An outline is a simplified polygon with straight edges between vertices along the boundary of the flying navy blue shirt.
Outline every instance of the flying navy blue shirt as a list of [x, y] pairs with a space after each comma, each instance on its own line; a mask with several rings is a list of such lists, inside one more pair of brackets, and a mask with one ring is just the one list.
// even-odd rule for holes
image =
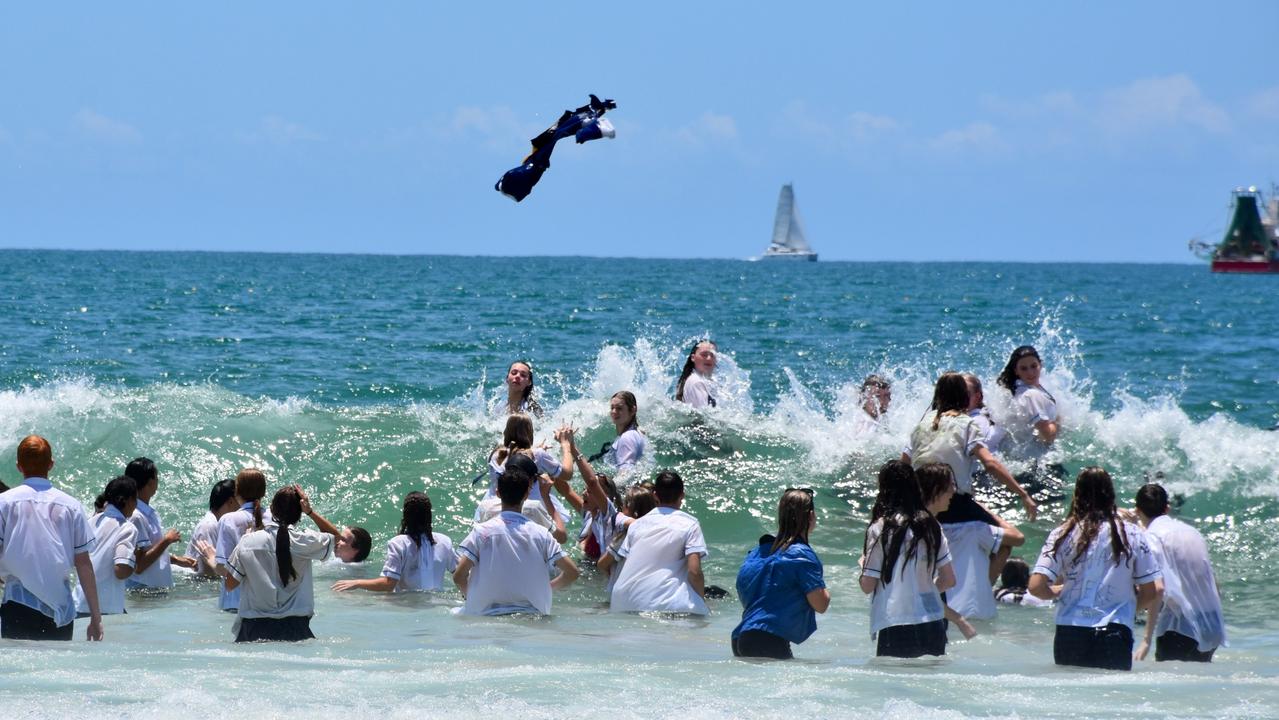
[[760, 538], [759, 545], [748, 553], [739, 571], [736, 583], [737, 592], [744, 608], [742, 620], [732, 633], [734, 639], [746, 630], [761, 630], [781, 637], [793, 643], [803, 643], [816, 629], [816, 614], [807, 601], [807, 594], [813, 590], [825, 588], [822, 563], [808, 544], [797, 542], [778, 552], [772, 552], [773, 535], [766, 535]]

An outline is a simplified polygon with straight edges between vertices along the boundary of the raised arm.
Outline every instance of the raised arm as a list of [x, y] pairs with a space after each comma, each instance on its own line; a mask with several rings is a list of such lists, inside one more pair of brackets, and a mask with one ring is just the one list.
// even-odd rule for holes
[[318, 528], [323, 532], [332, 536], [336, 539], [341, 540], [346, 539], [341, 530], [323, 516], [314, 510], [308, 496], [300, 486], [295, 484], [294, 487], [299, 495], [303, 514], [311, 518]]
[[[583, 471], [583, 476], [587, 483], [587, 491], [589, 495], [591, 481], [594, 477], [593, 473], [581, 454], [576, 448], [573, 429], [568, 426], [563, 426], [555, 431], [555, 438], [561, 442], [561, 449], [568, 447], [570, 463], [576, 463], [579, 470]], [[554, 488], [579, 514], [583, 514], [585, 505], [583, 498], [573, 490], [567, 478], [561, 480], [562, 474], [554, 479]], [[590, 473], [589, 477], [586, 473]]]

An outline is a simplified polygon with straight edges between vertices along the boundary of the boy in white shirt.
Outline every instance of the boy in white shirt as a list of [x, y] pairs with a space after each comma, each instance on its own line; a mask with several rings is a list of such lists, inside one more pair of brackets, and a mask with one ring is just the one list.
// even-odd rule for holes
[[47, 477], [54, 464], [50, 444], [44, 438], [33, 435], [23, 439], [17, 447], [17, 467], [24, 477], [23, 485], [0, 494], [0, 572], [4, 579], [3, 602], [0, 606], [0, 637], [11, 639], [70, 640], [72, 636], [75, 604], [67, 576], [74, 565], [90, 616], [86, 639], [102, 641], [103, 633], [96, 584], [90, 554], [96, 543], [95, 534], [79, 502], [53, 487]]
[[706, 544], [698, 520], [680, 509], [685, 496], [683, 479], [673, 471], [663, 471], [657, 475], [653, 487], [659, 506], [630, 525], [625, 539], [619, 548], [608, 550], [618, 559], [625, 559], [610, 599], [610, 612], [646, 612], [650, 611], [707, 615], [709, 610], [704, 600], [705, 588], [702, 560], [707, 554]]
[[[561, 547], [549, 531], [520, 514], [534, 479], [521, 469], [511, 468], [498, 477], [497, 491], [502, 503], [502, 511], [498, 516], [475, 526], [458, 547], [459, 562], [452, 578], [466, 599], [461, 614], [490, 616], [518, 613], [550, 614], [552, 590], [565, 588], [577, 579], [579, 572], [573, 561], [563, 554]], [[551, 580], [547, 570], [552, 565], [561, 571]]]

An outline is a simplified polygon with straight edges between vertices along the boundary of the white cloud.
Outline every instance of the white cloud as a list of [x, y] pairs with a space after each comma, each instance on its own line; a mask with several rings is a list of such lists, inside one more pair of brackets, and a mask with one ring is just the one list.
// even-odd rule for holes
[[264, 116], [255, 130], [238, 134], [238, 138], [242, 141], [250, 143], [265, 143], [277, 145], [290, 145], [300, 143], [321, 141], [325, 139], [323, 135], [299, 123], [288, 120], [280, 116], [272, 114]]
[[1067, 91], [1052, 91], [1027, 99], [1011, 99], [993, 95], [984, 95], [979, 100], [981, 106], [990, 112], [1004, 116], [1018, 118], [1033, 118], [1047, 116], [1073, 115], [1079, 111], [1079, 104], [1074, 95]]
[[126, 123], [115, 120], [92, 110], [86, 108], [80, 110], [73, 118], [73, 128], [84, 137], [94, 140], [113, 143], [128, 144], [134, 144], [142, 142], [142, 135], [137, 129]]
[[902, 125], [895, 119], [886, 115], [880, 115], [861, 110], [855, 111], [845, 117], [828, 120], [826, 114], [810, 110], [805, 103], [798, 102], [790, 104], [783, 115], [787, 134], [796, 134], [814, 140], [823, 145], [832, 144], [846, 145], [867, 143], [879, 140], [885, 135], [899, 131]]
[[482, 145], [491, 150], [509, 151], [513, 144], [520, 144], [537, 134], [540, 128], [533, 124], [521, 121], [510, 107], [504, 106], [481, 107], [477, 106], [460, 106], [453, 111], [451, 115], [436, 123], [432, 134], [441, 139], [452, 140], [465, 137], [479, 140]]
[[1212, 132], [1224, 132], [1230, 129], [1230, 118], [1223, 109], [1205, 98], [1193, 80], [1184, 74], [1142, 79], [1104, 93], [1096, 113], [1096, 122], [1107, 131], [1124, 134], [1145, 132], [1158, 127], [1189, 126]]
[[1279, 85], [1255, 93], [1249, 98], [1246, 104], [1248, 110], [1251, 114], [1264, 119], [1279, 120]]
[[1006, 145], [995, 125], [985, 122], [973, 122], [961, 128], [949, 130], [926, 141], [927, 147], [938, 152], [956, 153], [970, 151], [990, 152], [1004, 149]]
[[676, 130], [675, 137], [679, 141], [692, 146], [699, 147], [714, 144], [732, 143], [738, 138], [738, 132], [734, 118], [728, 115], [718, 114], [707, 110], [699, 117], [692, 122]]

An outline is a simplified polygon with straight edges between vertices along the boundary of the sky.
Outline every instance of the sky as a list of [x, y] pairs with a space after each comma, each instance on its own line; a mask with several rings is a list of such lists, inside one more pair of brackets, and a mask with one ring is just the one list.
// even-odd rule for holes
[[[1193, 235], [1217, 240], [1228, 219], [1232, 188], [1279, 181], [1279, 1], [1245, 0], [1225, 6], [1197, 2], [777, 3], [712, 1], [683, 3], [218, 2], [6, 3], [0, 6], [0, 248], [264, 251], [417, 254], [747, 258], [768, 246], [779, 187], [792, 181], [809, 240], [824, 260], [1194, 262], [1185, 245]], [[493, 191], [493, 183], [528, 152], [528, 139], [591, 93], [616, 99], [616, 139], [557, 146], [548, 174], [519, 205]]]

